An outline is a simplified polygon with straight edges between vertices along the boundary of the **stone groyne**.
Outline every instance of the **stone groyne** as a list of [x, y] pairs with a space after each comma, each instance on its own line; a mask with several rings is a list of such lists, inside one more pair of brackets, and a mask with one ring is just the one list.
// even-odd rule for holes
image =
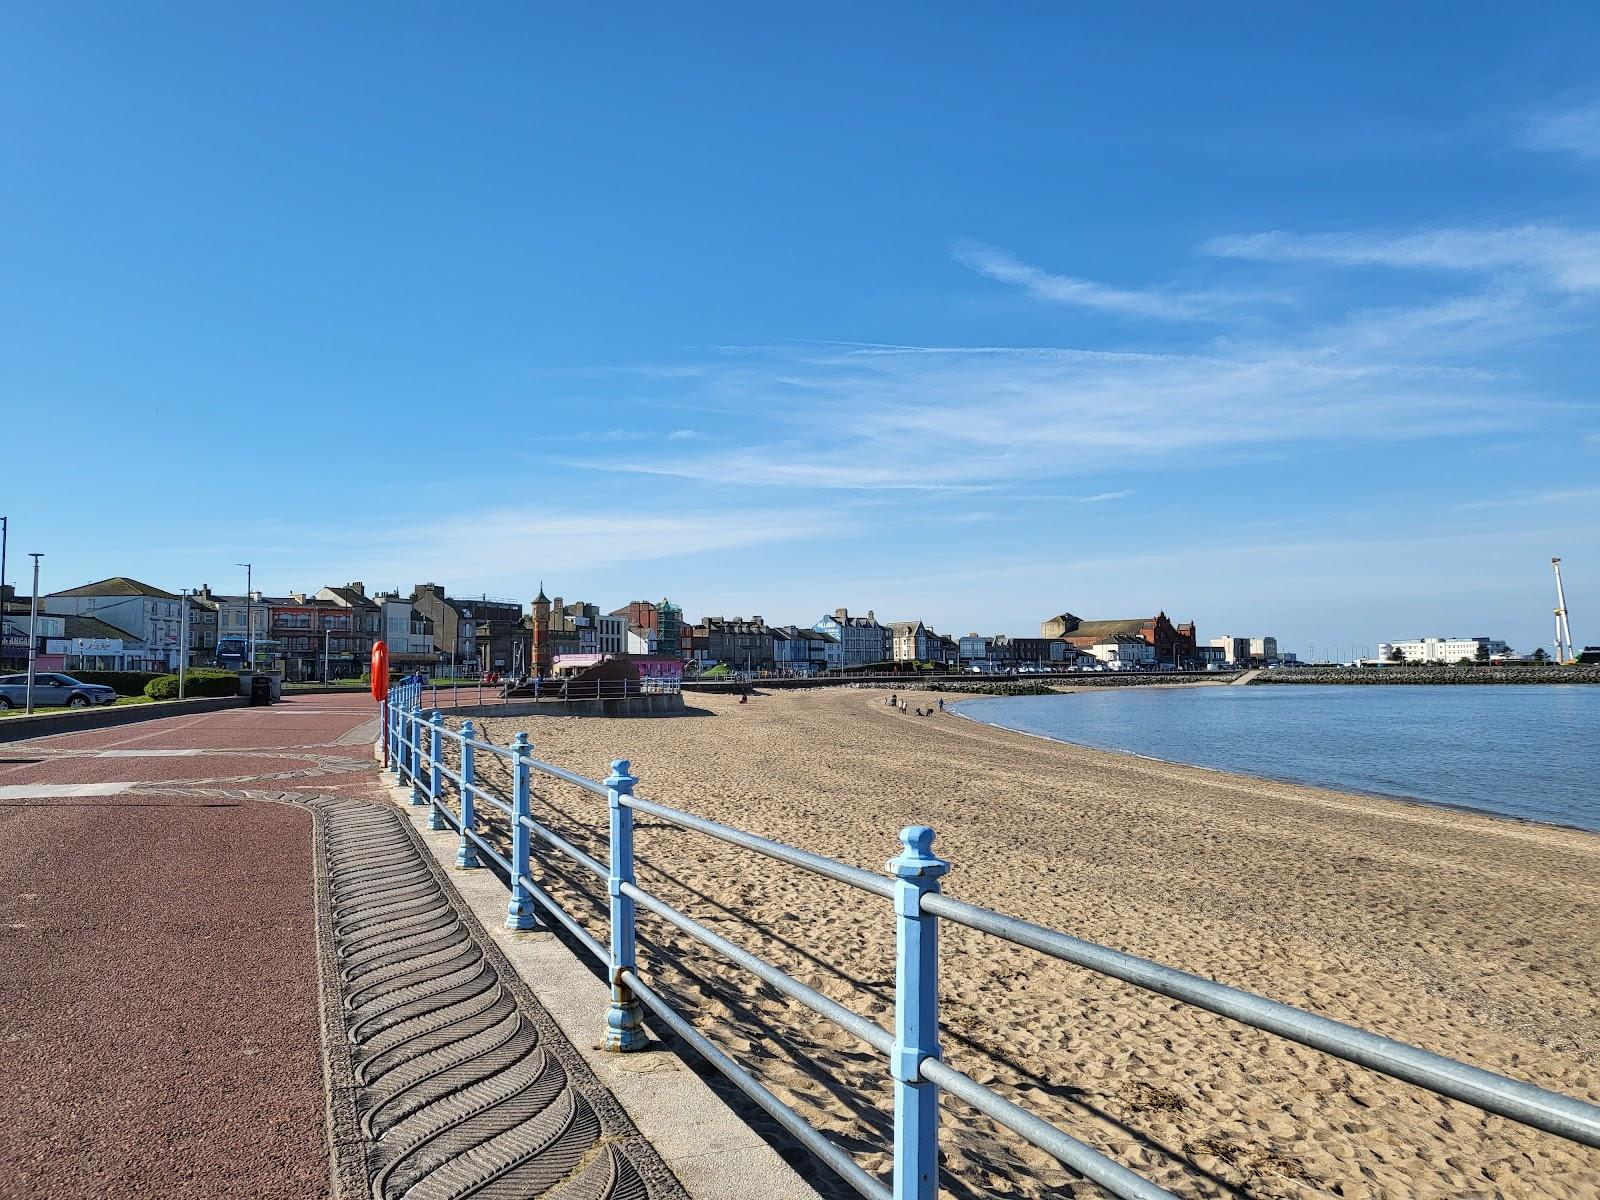
[[1600, 684], [1600, 666], [1585, 665], [1503, 666], [1476, 665], [1432, 666], [1396, 664], [1369, 668], [1332, 668], [1310, 667], [1264, 671], [1248, 682], [1248, 686], [1306, 684], [1341, 685], [1514, 685], [1571, 683]]

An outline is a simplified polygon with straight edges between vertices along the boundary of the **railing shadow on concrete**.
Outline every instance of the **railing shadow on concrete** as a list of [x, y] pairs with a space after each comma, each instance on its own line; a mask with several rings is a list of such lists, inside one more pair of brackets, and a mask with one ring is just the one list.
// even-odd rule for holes
[[[384, 717], [386, 761], [415, 806], [427, 805], [429, 828], [458, 834], [457, 867], [497, 864], [509, 882], [508, 929], [538, 929], [540, 909], [604, 967], [612, 988], [605, 1048], [627, 1053], [647, 1046], [643, 1025], [646, 1009], [860, 1194], [878, 1200], [936, 1200], [939, 1188], [937, 1133], [941, 1093], [958, 1099], [1116, 1196], [1137, 1200], [1170, 1200], [1174, 1195], [942, 1061], [937, 1008], [939, 919], [1222, 1016], [1582, 1145], [1600, 1149], [1600, 1107], [1151, 961], [944, 895], [938, 882], [951, 866], [932, 853], [934, 831], [923, 825], [901, 830], [901, 847], [884, 876], [644, 799], [626, 760], [616, 760], [606, 781], [597, 781], [534, 758], [525, 732], [504, 747], [479, 737], [470, 718], [451, 730], [439, 710], [424, 711], [416, 684], [392, 688]], [[886, 900], [896, 921], [893, 1031], [813, 989], [637, 885], [633, 839], [638, 814], [739, 847]], [[705, 1035], [645, 981], [638, 958], [637, 911], [642, 908], [886, 1057], [893, 1088], [892, 1177], [887, 1186]], [[605, 799], [609, 816], [606, 863], [532, 817], [532, 781], [536, 773]], [[608, 911], [609, 945], [593, 936], [531, 877], [535, 843], [547, 846], [604, 885]], [[502, 854], [485, 835], [476, 811], [481, 803], [503, 816], [510, 826], [510, 855]], [[475, 760], [480, 752], [498, 759], [510, 778], [509, 799], [484, 785]], [[443, 747], [453, 742], [455, 766], [448, 765]]]

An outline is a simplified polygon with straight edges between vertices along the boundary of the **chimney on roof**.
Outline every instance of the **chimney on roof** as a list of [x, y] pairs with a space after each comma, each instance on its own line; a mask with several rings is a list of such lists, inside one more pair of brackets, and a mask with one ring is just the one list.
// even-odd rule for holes
[[875, 614], [874, 610], [868, 609], [867, 619], [870, 621], [875, 620]]
[[835, 619], [842, 623], [848, 619], [848, 613], [847, 608], [841, 607], [835, 610], [834, 615]]
[[290, 597], [298, 604], [304, 604], [306, 601], [306, 595], [302, 592], [291, 592]]
[[364, 582], [360, 581], [353, 581], [346, 584], [346, 589], [358, 595], [365, 596]]

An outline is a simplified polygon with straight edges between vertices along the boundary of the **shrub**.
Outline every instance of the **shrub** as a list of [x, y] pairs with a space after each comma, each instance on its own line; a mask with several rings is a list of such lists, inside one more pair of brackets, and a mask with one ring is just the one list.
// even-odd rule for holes
[[120, 696], [139, 696], [151, 681], [160, 677], [160, 673], [151, 672], [68, 670], [65, 673], [87, 684], [99, 684], [113, 688]]
[[[185, 695], [191, 697], [235, 696], [239, 694], [239, 676], [231, 672], [215, 670], [191, 670], [186, 674]], [[155, 677], [145, 686], [144, 694], [154, 700], [177, 699], [179, 689], [179, 679], [176, 673]]]

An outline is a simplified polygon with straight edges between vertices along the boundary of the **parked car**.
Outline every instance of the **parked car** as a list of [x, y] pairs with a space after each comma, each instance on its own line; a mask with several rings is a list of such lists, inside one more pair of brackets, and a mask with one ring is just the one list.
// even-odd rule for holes
[[[65, 674], [46, 672], [35, 673], [33, 692], [34, 707], [61, 706], [82, 708], [113, 703], [117, 697], [115, 690], [105, 685], [85, 683]], [[0, 709], [25, 706], [27, 701], [27, 674], [0, 676]]]

